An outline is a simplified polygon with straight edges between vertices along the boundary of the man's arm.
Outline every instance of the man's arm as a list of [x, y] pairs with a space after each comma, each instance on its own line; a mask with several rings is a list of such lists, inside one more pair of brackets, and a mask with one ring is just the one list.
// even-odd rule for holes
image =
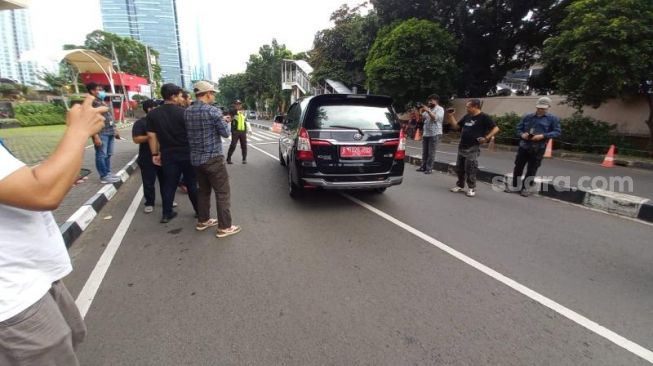
[[0, 203], [19, 208], [39, 211], [56, 209], [78, 177], [84, 153], [84, 146], [89, 137], [100, 131], [104, 125], [104, 120], [102, 113], [106, 111], [107, 107], [93, 108], [92, 104], [94, 97], [88, 96], [81, 105], [75, 105], [67, 114], [67, 127], [63, 137], [53, 154], [41, 164], [35, 167], [22, 167], [0, 181]]
[[560, 119], [557, 117], [552, 117], [554, 116], [550, 117], [553, 118], [553, 122], [551, 126], [551, 131], [547, 133], [544, 134], [544, 137], [549, 139], [553, 138], [557, 138], [561, 136], [561, 128]]
[[529, 115], [524, 115], [518, 124], [516, 128], [516, 132], [517, 136], [524, 140], [528, 140], [528, 131], [526, 131], [526, 120], [528, 116]]
[[211, 117], [215, 124], [218, 134], [222, 137], [227, 138], [230, 136], [230, 132], [228, 126], [229, 125], [223, 121], [222, 114], [216, 109], [211, 111]]
[[458, 130], [461, 128], [460, 127], [457, 120], [456, 120], [454, 115], [455, 113], [455, 111], [451, 112], [447, 112], [445, 115], [445, 122], [449, 124], [454, 130]]

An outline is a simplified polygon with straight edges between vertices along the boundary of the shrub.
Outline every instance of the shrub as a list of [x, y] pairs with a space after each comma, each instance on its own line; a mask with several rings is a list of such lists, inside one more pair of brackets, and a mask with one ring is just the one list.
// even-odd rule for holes
[[65, 122], [65, 118], [66, 110], [63, 106], [50, 103], [20, 103], [15, 106], [15, 110], [16, 118], [20, 123], [22, 127], [64, 124]]
[[561, 139], [562, 144], [565, 149], [576, 151], [595, 152], [603, 151], [608, 146], [617, 140], [613, 134], [616, 129], [615, 125], [576, 113], [572, 116], [561, 120], [561, 125], [563, 133]]
[[494, 116], [493, 118], [500, 130], [500, 131], [496, 139], [498, 143], [509, 144], [515, 144], [519, 141], [516, 136], [516, 128], [522, 117], [513, 112], [498, 116]]

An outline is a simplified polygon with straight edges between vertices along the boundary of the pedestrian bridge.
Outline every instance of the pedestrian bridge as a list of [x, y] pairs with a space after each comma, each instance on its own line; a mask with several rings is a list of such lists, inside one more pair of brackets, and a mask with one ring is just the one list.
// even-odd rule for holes
[[341, 82], [329, 79], [325, 79], [323, 83], [314, 83], [310, 80], [313, 69], [305, 60], [294, 60], [284, 59], [282, 62], [282, 72], [281, 74], [282, 90], [292, 90], [291, 97], [291, 102], [295, 101], [303, 96], [308, 94], [312, 95], [331, 94], [353, 94], [351, 90]]

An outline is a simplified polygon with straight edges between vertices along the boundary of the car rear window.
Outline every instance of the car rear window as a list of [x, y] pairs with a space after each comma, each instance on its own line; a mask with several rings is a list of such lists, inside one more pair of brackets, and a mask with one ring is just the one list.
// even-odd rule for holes
[[363, 129], [364, 130], [397, 130], [399, 127], [395, 115], [390, 107], [349, 104], [327, 104], [315, 107], [307, 118], [305, 126], [309, 129], [323, 129], [334, 128], [334, 129], [346, 127]]

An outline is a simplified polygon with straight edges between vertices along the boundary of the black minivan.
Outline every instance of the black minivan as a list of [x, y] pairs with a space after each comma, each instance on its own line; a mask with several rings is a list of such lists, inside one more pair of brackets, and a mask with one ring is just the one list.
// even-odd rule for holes
[[384, 96], [349, 94], [326, 94], [304, 98], [291, 105], [284, 120], [279, 142], [279, 155], [280, 163], [288, 168], [288, 188], [291, 196], [295, 196], [305, 190], [319, 188], [331, 190], [373, 190], [381, 193], [388, 187], [402, 183], [404, 166], [405, 148], [405, 140], [390, 97]]

